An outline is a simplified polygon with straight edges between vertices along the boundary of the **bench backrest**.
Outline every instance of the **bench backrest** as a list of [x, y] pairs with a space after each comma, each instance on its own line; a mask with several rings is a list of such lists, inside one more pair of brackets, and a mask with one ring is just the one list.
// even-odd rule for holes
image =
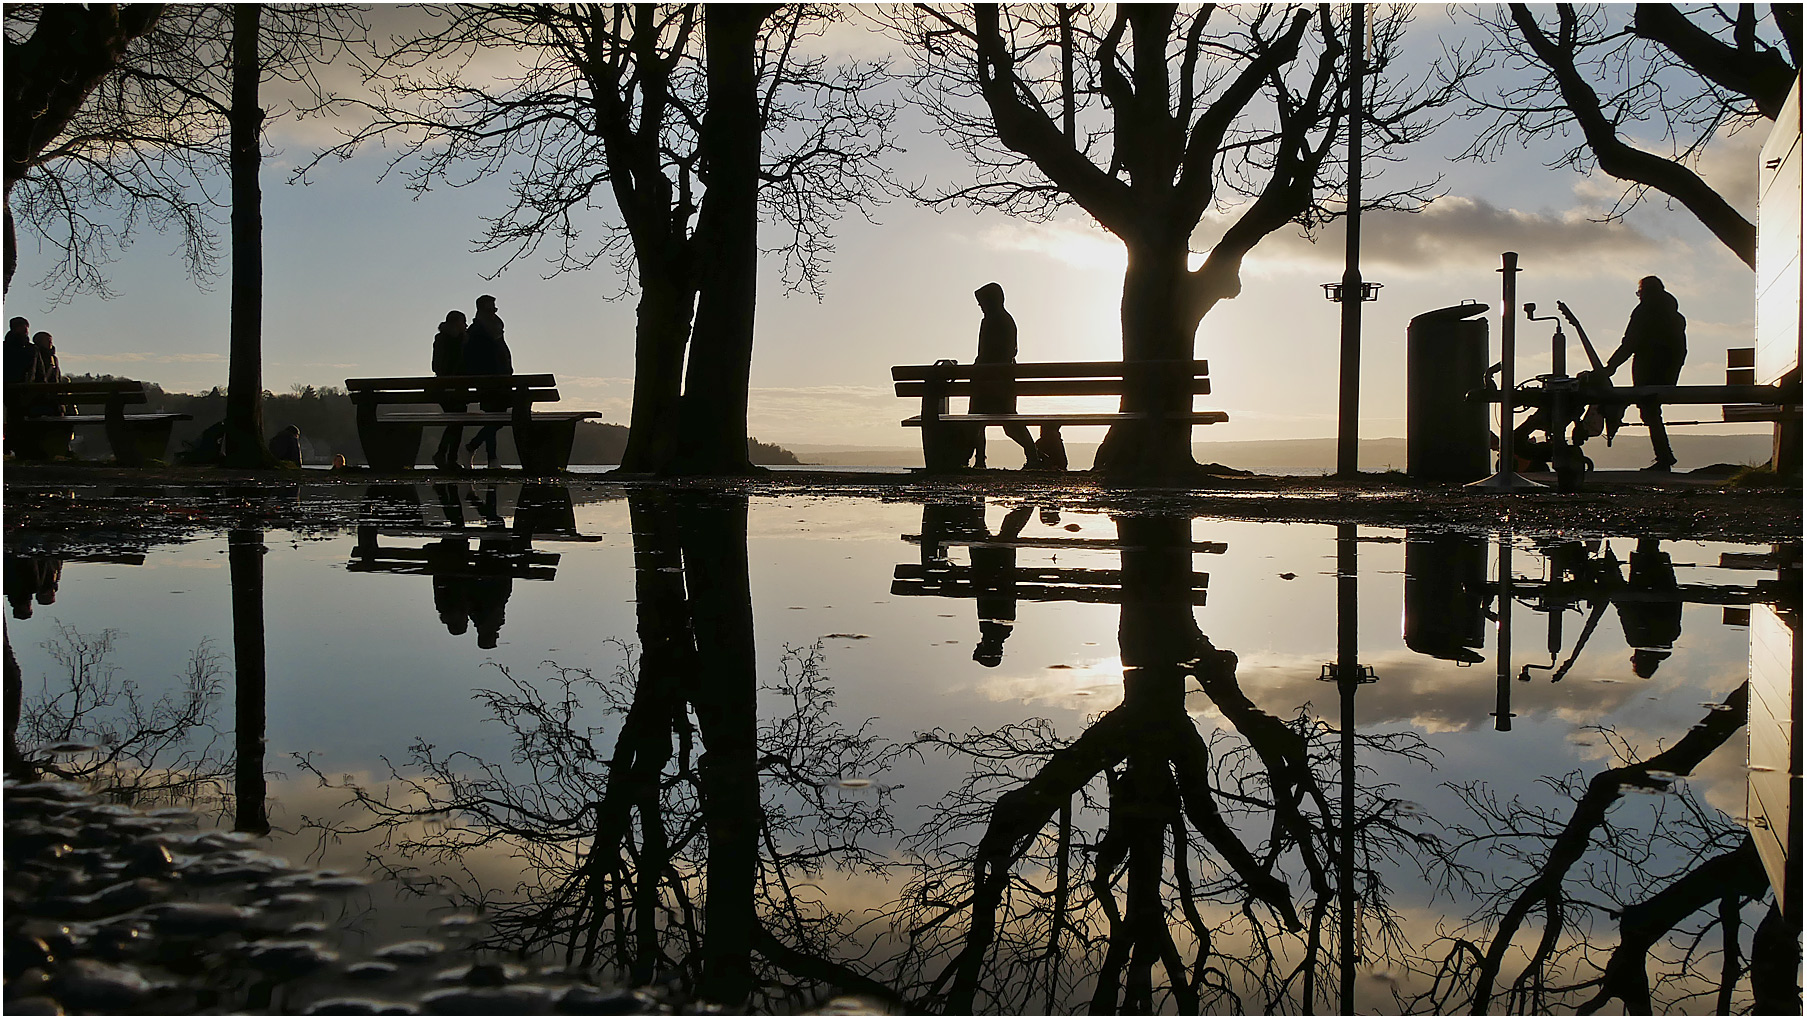
[[9, 421], [32, 417], [32, 409], [47, 406], [54, 409], [48, 417], [62, 417], [64, 409], [62, 405], [102, 404], [109, 419], [121, 419], [125, 405], [139, 405], [149, 402], [143, 382], [130, 380], [106, 380], [102, 381], [85, 381], [14, 383], [4, 385], [5, 408]]
[[1011, 382], [1010, 391], [1021, 396], [1122, 395], [1126, 377], [1148, 372], [1162, 384], [1184, 388], [1194, 394], [1210, 394], [1207, 360], [1174, 360], [1166, 361], [975, 364], [896, 366], [892, 370], [897, 397], [970, 396], [977, 390], [997, 389], [1000, 383]]
[[386, 377], [346, 380], [346, 391], [354, 405], [371, 406], [394, 403], [409, 404], [471, 403], [507, 399], [510, 404], [555, 402], [561, 399], [552, 374], [415, 377]]

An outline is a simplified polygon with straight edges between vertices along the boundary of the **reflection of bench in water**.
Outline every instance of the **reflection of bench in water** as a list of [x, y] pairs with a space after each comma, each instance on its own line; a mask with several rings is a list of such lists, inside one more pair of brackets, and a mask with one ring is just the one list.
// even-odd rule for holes
[[[1107, 538], [1042, 537], [1028, 538], [967, 538], [951, 535], [926, 536], [916, 535], [902, 535], [902, 539], [908, 543], [921, 545], [926, 548], [959, 546], [986, 548], [1118, 551], [1125, 548], [1119, 540]], [[1188, 544], [1192, 553], [1221, 554], [1227, 550], [1227, 543], [1195, 541]]]
[[[1056, 601], [1117, 604], [1123, 602], [1123, 571], [1115, 569], [1023, 566], [1009, 568], [1007, 573], [991, 577], [975, 577], [974, 567], [942, 561], [916, 564], [896, 565], [891, 594], [903, 596], [932, 596], [969, 599], [998, 595], [1029, 601], [1052, 602]], [[1192, 605], [1205, 605], [1209, 574], [1195, 571], [1189, 573]]]
[[[442, 541], [425, 547], [385, 546], [378, 541], [379, 528], [362, 526], [347, 569], [352, 572], [374, 572], [461, 578], [506, 577], [527, 580], [554, 580], [560, 554], [533, 549], [529, 541], [505, 530], [455, 526], [444, 529], [409, 529], [410, 535], [439, 534]], [[475, 550], [468, 545], [468, 538], [483, 539]], [[381, 534], [393, 534], [387, 528]]]

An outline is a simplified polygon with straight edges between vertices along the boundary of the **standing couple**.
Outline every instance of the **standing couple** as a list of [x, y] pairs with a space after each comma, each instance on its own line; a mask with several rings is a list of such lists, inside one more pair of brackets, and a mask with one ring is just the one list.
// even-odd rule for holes
[[[497, 314], [496, 297], [484, 294], [477, 299], [475, 318], [468, 325], [463, 311], [451, 310], [439, 327], [433, 344], [432, 367], [436, 376], [513, 375], [512, 357], [504, 338], [504, 324]], [[442, 470], [462, 470], [470, 468], [476, 448], [483, 444], [486, 452], [486, 466], [496, 468], [499, 424], [484, 425], [464, 448], [464, 457], [460, 458], [458, 448], [463, 426], [452, 425], [445, 428], [432, 462]], [[510, 408], [507, 399], [500, 396], [483, 401], [483, 411], [502, 411]], [[442, 410], [453, 413], [465, 412], [467, 405], [460, 403], [441, 403]]]

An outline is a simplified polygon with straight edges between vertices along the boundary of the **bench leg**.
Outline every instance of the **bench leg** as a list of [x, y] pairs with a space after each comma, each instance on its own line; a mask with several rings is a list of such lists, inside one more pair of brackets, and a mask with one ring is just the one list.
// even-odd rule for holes
[[73, 430], [70, 426], [38, 422], [20, 421], [8, 425], [8, 443], [18, 458], [29, 460], [46, 460], [69, 457]]
[[359, 437], [367, 463], [372, 470], [391, 471], [412, 469], [416, 463], [421, 444], [423, 427], [419, 425], [382, 423], [373, 425], [360, 425]]
[[139, 467], [151, 461], [165, 460], [173, 427], [173, 421], [154, 421], [117, 425], [110, 423], [106, 426], [107, 437], [116, 462], [122, 466]]
[[528, 426], [515, 426], [516, 446], [525, 472], [539, 474], [563, 472], [568, 468], [575, 437], [576, 420], [563, 421], [534, 422]]
[[973, 454], [974, 446], [974, 427], [964, 425], [933, 422], [922, 425], [922, 434], [925, 468], [930, 473], [946, 473], [966, 467]]

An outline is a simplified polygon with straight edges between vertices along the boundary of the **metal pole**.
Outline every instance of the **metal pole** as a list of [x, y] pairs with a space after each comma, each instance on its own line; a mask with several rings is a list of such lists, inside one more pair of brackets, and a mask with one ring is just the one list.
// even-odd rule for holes
[[1346, 267], [1342, 282], [1339, 402], [1337, 458], [1337, 476], [1353, 479], [1358, 473], [1361, 318], [1364, 287], [1359, 265], [1361, 210], [1361, 154], [1365, 29], [1365, 12], [1362, 3], [1351, 4], [1349, 47], [1350, 84], [1347, 206]]
[[1514, 471], [1515, 461], [1513, 426], [1513, 397], [1515, 386], [1515, 331], [1518, 308], [1516, 301], [1516, 276], [1518, 272], [1518, 252], [1504, 252], [1502, 256], [1502, 297], [1503, 301], [1501, 337], [1501, 379], [1502, 399], [1499, 417], [1499, 460], [1497, 472], [1488, 478], [1469, 484], [1474, 487], [1501, 490], [1543, 488], [1541, 484], [1522, 477]]
[[1512, 535], [1510, 530], [1502, 530], [1499, 540], [1498, 555], [1499, 578], [1497, 591], [1498, 609], [1496, 640], [1496, 704], [1494, 729], [1508, 733], [1511, 729], [1511, 660], [1513, 583], [1512, 562]]

